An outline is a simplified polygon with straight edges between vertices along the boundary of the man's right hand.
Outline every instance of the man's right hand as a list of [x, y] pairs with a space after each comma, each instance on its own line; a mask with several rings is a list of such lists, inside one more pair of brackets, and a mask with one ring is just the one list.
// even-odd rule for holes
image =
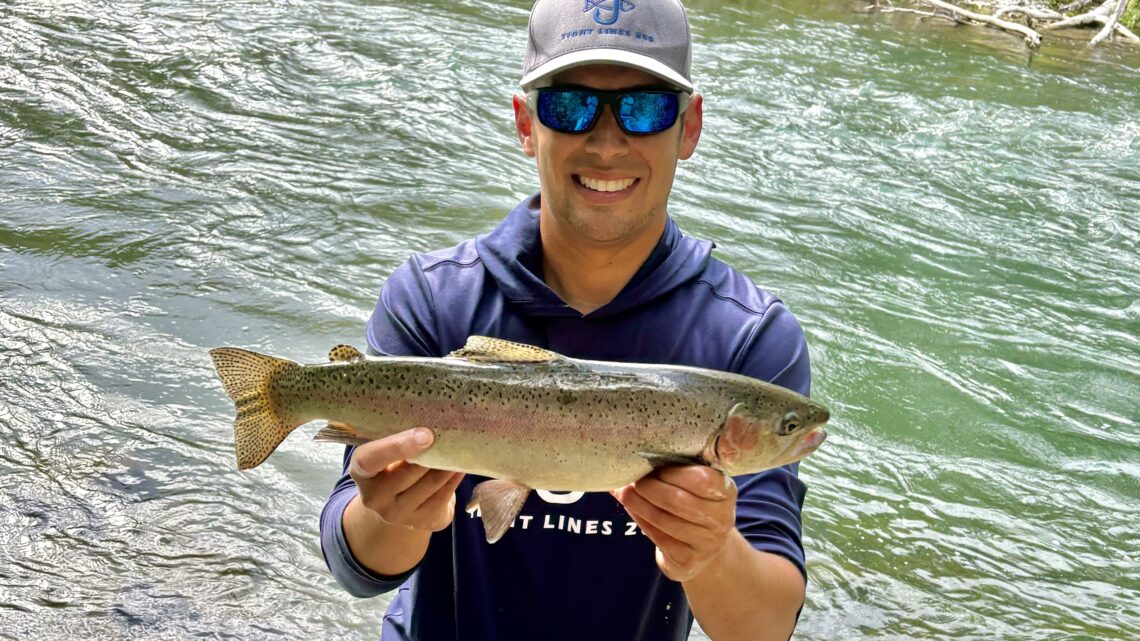
[[414, 428], [355, 448], [347, 470], [359, 489], [359, 494], [346, 508], [343, 518], [344, 532], [350, 548], [357, 560], [370, 569], [382, 575], [398, 575], [415, 566], [423, 557], [431, 533], [445, 528], [453, 521], [455, 505], [455, 491], [463, 477], [462, 473], [431, 469], [407, 462], [429, 448], [435, 438], [430, 429]]

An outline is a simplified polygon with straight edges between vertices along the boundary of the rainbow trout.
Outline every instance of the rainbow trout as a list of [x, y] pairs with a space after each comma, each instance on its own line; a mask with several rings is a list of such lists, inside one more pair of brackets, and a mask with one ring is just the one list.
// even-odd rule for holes
[[219, 348], [209, 351], [224, 388], [236, 405], [235, 442], [238, 468], [249, 469], [261, 464], [295, 427], [317, 419], [328, 421], [315, 440], [357, 445], [414, 427], [428, 427], [435, 433], [434, 445], [412, 462], [428, 467], [492, 477], [476, 486], [468, 510], [479, 508], [489, 543], [497, 541], [513, 522], [532, 488], [560, 491], [608, 491], [640, 479], [659, 465], [708, 464], [730, 475], [752, 473], [798, 461], [818, 448], [827, 435], [820, 427], [830, 418], [827, 408], [791, 390], [740, 375], [693, 367], [578, 360], [537, 347], [473, 335], [464, 347], [443, 358], [403, 357], [367, 357], [348, 345], [333, 348], [329, 363], [307, 365], [235, 348]]

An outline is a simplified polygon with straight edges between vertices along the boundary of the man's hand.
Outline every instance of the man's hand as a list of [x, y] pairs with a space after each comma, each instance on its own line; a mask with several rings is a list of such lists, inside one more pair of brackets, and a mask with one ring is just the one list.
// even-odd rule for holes
[[735, 526], [735, 505], [737, 490], [730, 478], [708, 466], [668, 466], [659, 468], [643, 478], [612, 493], [625, 508], [656, 547], [656, 560], [663, 574], [674, 581], [683, 582], [696, 576], [725, 550]]
[[433, 432], [425, 428], [416, 428], [359, 446], [354, 450], [348, 470], [359, 490], [359, 500], [364, 507], [373, 512], [386, 524], [434, 532], [446, 528], [454, 518], [455, 491], [464, 475], [460, 473], [431, 469], [406, 462], [430, 448], [434, 438]]
[[713, 640], [784, 641], [791, 635], [804, 594], [804, 582], [799, 570], [786, 558], [754, 549], [735, 527], [737, 489], [730, 479], [708, 466], [668, 466], [656, 470], [640, 480], [613, 492], [656, 547], [656, 561], [664, 576], [682, 583], [695, 617], [708, 637]]
[[359, 446], [353, 451], [348, 470], [360, 493], [346, 506], [342, 519], [345, 537], [353, 556], [364, 566], [381, 575], [397, 576], [414, 567], [424, 557], [432, 533], [444, 529], [452, 522], [456, 502], [455, 491], [464, 474], [432, 469], [406, 462], [429, 449], [435, 436], [428, 428], [415, 428]]

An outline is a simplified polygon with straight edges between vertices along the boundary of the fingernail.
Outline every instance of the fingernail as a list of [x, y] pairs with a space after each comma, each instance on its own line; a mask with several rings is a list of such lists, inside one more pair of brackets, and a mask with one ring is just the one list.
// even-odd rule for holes
[[432, 441], [432, 433], [429, 429], [420, 428], [415, 431], [414, 440], [418, 446], [426, 446]]

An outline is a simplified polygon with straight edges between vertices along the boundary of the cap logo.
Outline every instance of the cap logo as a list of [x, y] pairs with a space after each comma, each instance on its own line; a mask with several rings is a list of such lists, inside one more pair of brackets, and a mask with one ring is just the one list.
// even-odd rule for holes
[[[637, 6], [628, 0], [610, 0], [607, 7], [606, 0], [585, 0], [583, 12], [586, 13], [592, 9], [594, 10], [593, 17], [594, 21], [602, 25], [610, 25], [615, 24], [621, 13], [630, 11]], [[603, 10], [610, 12], [608, 18], [603, 19], [602, 14]]]

